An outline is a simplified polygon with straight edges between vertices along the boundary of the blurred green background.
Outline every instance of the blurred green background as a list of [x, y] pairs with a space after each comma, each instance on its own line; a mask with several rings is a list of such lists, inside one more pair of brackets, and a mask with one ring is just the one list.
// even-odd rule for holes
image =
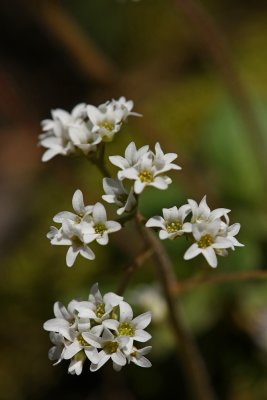
[[[167, 191], [146, 190], [141, 199], [141, 208], [146, 217], [157, 215], [163, 207], [180, 206], [190, 197], [200, 201], [205, 193], [211, 208], [224, 207], [231, 209], [231, 222], [241, 222], [240, 241], [246, 245], [220, 260], [217, 270], [210, 270], [200, 257], [188, 262], [181, 259], [188, 243], [180, 241], [164, 243], [173, 261], [177, 277], [181, 280], [207, 273], [217, 274], [266, 269], [267, 242], [266, 175], [267, 121], [267, 3], [259, 1], [202, 0], [201, 4], [214, 21], [215, 27], [223, 32], [229, 57], [215, 60], [206, 47], [213, 46], [215, 57], [221, 54], [216, 35], [208, 35], [203, 45], [201, 35], [203, 22], [194, 22], [175, 0], [143, 0], [139, 2], [108, 0], [22, 1], [2, 0], [0, 15], [1, 54], [0, 75], [1, 92], [0, 113], [1, 144], [0, 149], [0, 229], [1, 281], [0, 400], [90, 399], [160, 399], [172, 390], [179, 399], [190, 400], [180, 362], [175, 356], [173, 341], [165, 316], [155, 320], [151, 328], [153, 351], [149, 356], [154, 366], [147, 371], [130, 364], [119, 373], [114, 373], [110, 365], [91, 375], [87, 364], [81, 377], [67, 375], [67, 362], [53, 368], [47, 357], [50, 341], [41, 324], [52, 316], [52, 305], [57, 299], [66, 304], [74, 297], [86, 298], [92, 284], [98, 280], [101, 291], [116, 291], [124, 268], [143, 246], [130, 223], [123, 232], [112, 236], [110, 246], [95, 246], [96, 259], [93, 263], [79, 257], [73, 268], [68, 269], [65, 264], [66, 248], [52, 247], [45, 236], [55, 214], [62, 210], [71, 210], [71, 198], [77, 187], [83, 191], [87, 204], [93, 204], [102, 197], [101, 175], [84, 159], [57, 157], [46, 164], [41, 163], [42, 150], [37, 145], [41, 120], [49, 117], [51, 109], [58, 107], [71, 110], [75, 104], [84, 101], [96, 105], [123, 95], [135, 101], [135, 111], [144, 114], [142, 119], [132, 118], [106, 150], [109, 155], [122, 154], [127, 144], [133, 140], [139, 145], [161, 143], [163, 150], [178, 153], [178, 163], [183, 168], [181, 172], [172, 173], [173, 183]], [[201, 286], [180, 295], [185, 321], [197, 338], [219, 399], [236, 400], [267, 400], [267, 282], [262, 280]], [[141, 283], [153, 286], [157, 278], [152, 262], [148, 261], [137, 271], [125, 296], [126, 300], [133, 296], [137, 301]], [[235, 79], [241, 80], [241, 93]]]

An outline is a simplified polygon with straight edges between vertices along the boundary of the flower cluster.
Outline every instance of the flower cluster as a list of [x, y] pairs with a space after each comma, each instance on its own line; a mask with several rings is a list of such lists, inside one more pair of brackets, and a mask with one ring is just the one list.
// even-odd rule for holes
[[[188, 260], [193, 258], [202, 253], [211, 267], [217, 267], [217, 255], [226, 256], [228, 253], [227, 249], [234, 250], [235, 246], [243, 246], [235, 237], [238, 233], [240, 229], [240, 223], [229, 225], [229, 209], [219, 208], [211, 211], [206, 202], [206, 195], [198, 205], [196, 201], [189, 199], [188, 204], [184, 205], [179, 208], [175, 207], [169, 209], [163, 208], [163, 217], [157, 216], [149, 219], [146, 224], [147, 227], [155, 227], [160, 229], [159, 234], [160, 239], [174, 239], [185, 234], [190, 235], [194, 242], [188, 249], [184, 255], [184, 259]], [[188, 221], [184, 220], [189, 216]]]
[[117, 100], [111, 100], [97, 107], [83, 103], [77, 105], [70, 113], [61, 109], [52, 110], [52, 119], [43, 120], [41, 124], [43, 132], [39, 137], [39, 144], [47, 149], [43, 155], [42, 161], [47, 161], [59, 154], [66, 156], [75, 153], [79, 150], [86, 155], [96, 152], [98, 144], [103, 141], [111, 141], [113, 137], [120, 129], [122, 125], [130, 115], [141, 116], [132, 111], [134, 105], [133, 101], [124, 99], [126, 97], [121, 97]]
[[[138, 149], [133, 141], [126, 148], [124, 156], [110, 156], [109, 161], [119, 169], [115, 179], [109, 177], [104, 162], [104, 142], [111, 141], [129, 115], [140, 115], [132, 112], [133, 102], [122, 97], [118, 100], [111, 100], [97, 107], [83, 103], [78, 105], [69, 113], [60, 109], [52, 111], [52, 119], [42, 121], [43, 133], [40, 137], [40, 144], [47, 149], [43, 156], [44, 162], [58, 154], [69, 155], [79, 151], [90, 159], [106, 176], [103, 180], [103, 194], [102, 199], [108, 203], [117, 205], [117, 215], [128, 214], [119, 219], [124, 222], [136, 216], [139, 196], [148, 185], [161, 190], [166, 190], [173, 180], [165, 173], [182, 168], [174, 163], [177, 157], [176, 153], [164, 153], [157, 142], [153, 151], [146, 145]], [[53, 346], [49, 352], [49, 358], [57, 364], [64, 359], [70, 360], [69, 373], [79, 375], [82, 371], [84, 362], [87, 358], [91, 362], [90, 371], [96, 371], [110, 359], [115, 370], [119, 370], [127, 363], [132, 362], [142, 367], [150, 367], [152, 363], [144, 356], [150, 351], [151, 346], [140, 348], [136, 346], [136, 342], [146, 342], [152, 336], [145, 331], [151, 320], [151, 311], [134, 318], [132, 308], [122, 297], [110, 292], [102, 296], [96, 284], [91, 287], [88, 301], [72, 300], [66, 309], [59, 301], [54, 306], [55, 318], [44, 323], [44, 329], [50, 332], [50, 336]], [[159, 228], [159, 239], [174, 239], [183, 235], [191, 238], [193, 243], [184, 254], [184, 259], [189, 260], [201, 253], [212, 268], [217, 266], [217, 255], [226, 256], [229, 248], [233, 250], [237, 246], [243, 246], [235, 237], [240, 229], [240, 223], [230, 225], [229, 216], [230, 209], [220, 208], [211, 211], [204, 196], [200, 203], [190, 199], [179, 208], [175, 207], [163, 209], [163, 216], [156, 216], [147, 220], [146, 227]], [[88, 245], [94, 241], [103, 246], [109, 243], [109, 234], [120, 230], [123, 226], [117, 221], [109, 221], [104, 206], [100, 203], [85, 206], [82, 191], [76, 190], [72, 199], [73, 212], [65, 211], [56, 214], [52, 220], [61, 227], [51, 227], [47, 236], [53, 245], [64, 245], [69, 246], [66, 257], [67, 266], [72, 267], [78, 254], [92, 261], [96, 255]], [[139, 292], [139, 300], [153, 310], [158, 321], [164, 318], [166, 311], [157, 292], [152, 289], [142, 297]]]
[[60, 212], [54, 216], [53, 221], [62, 225], [59, 229], [53, 226], [51, 227], [47, 236], [50, 240], [52, 245], [65, 245], [70, 246], [67, 253], [66, 258], [67, 266], [71, 267], [74, 263], [78, 254], [90, 260], [94, 259], [95, 255], [92, 250], [92, 249], [87, 245], [95, 240], [101, 245], [106, 245], [109, 240], [109, 234], [117, 231], [121, 229], [120, 223], [113, 221], [107, 221], [107, 216], [105, 208], [101, 203], [85, 206], [82, 193], [80, 190], [76, 190], [73, 196], [72, 203], [75, 213], [67, 211]]
[[120, 170], [117, 175], [118, 180], [121, 181], [128, 179], [134, 181], [133, 192], [138, 195], [143, 191], [146, 186], [152, 186], [162, 190], [165, 190], [172, 181], [165, 173], [171, 170], [179, 170], [182, 168], [172, 162], [177, 158], [177, 153], [170, 153], [164, 154], [159, 143], [156, 143], [155, 148], [155, 152], [149, 149], [149, 146], [144, 146], [137, 150], [135, 143], [131, 142], [127, 147], [125, 151], [125, 157], [119, 156], [110, 156], [109, 159], [111, 163], [120, 168]]
[[91, 371], [96, 371], [100, 368], [111, 358], [114, 370], [119, 370], [128, 363], [132, 362], [141, 367], [150, 367], [151, 363], [144, 355], [151, 351], [151, 346], [140, 348], [135, 347], [135, 342], [147, 342], [152, 336], [144, 330], [149, 324], [151, 320], [151, 313], [147, 312], [134, 318], [131, 306], [123, 300], [123, 297], [111, 292], [107, 293], [102, 297], [96, 282], [92, 287], [87, 301], [76, 300], [72, 300], [66, 308], [59, 302], [54, 303], [54, 312], [55, 318], [49, 320], [44, 323], [44, 329], [50, 332], [50, 338], [54, 346], [48, 351], [49, 359], [55, 361], [55, 365], [61, 362], [63, 359], [71, 361], [68, 369], [69, 373], [79, 375], [82, 371], [84, 362], [87, 358], [91, 363], [90, 368]]

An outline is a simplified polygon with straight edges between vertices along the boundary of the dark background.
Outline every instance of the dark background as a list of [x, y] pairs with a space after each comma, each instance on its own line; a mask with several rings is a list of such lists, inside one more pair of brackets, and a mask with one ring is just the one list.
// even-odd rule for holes
[[[37, 146], [41, 120], [49, 117], [51, 109], [59, 107], [70, 111], [77, 103], [84, 101], [96, 105], [123, 95], [135, 101], [135, 111], [143, 114], [143, 119], [131, 118], [107, 149], [108, 154], [121, 154], [132, 139], [139, 145], [161, 143], [163, 150], [178, 153], [182, 172], [172, 174], [173, 183], [166, 192], [148, 188], [142, 197], [141, 208], [147, 218], [158, 214], [162, 207], [181, 206], [189, 197], [200, 201], [205, 193], [212, 208], [223, 207], [232, 209], [231, 221], [241, 223], [240, 241], [246, 245], [224, 259], [220, 258], [217, 270], [211, 270], [200, 257], [189, 262], [181, 259], [188, 243], [177, 241], [165, 244], [180, 280], [208, 273], [218, 274], [266, 269], [266, 211], [267, 75], [266, 71], [267, 3], [259, 1], [202, 0], [199, 8], [181, 6], [181, 0], [143, 0], [139, 2], [108, 0], [25, 1], [1, 0], [0, 15], [1, 58], [0, 71], [1, 94], [0, 99], [0, 177], [1, 325], [0, 400], [85, 399], [160, 399], [172, 391], [181, 399], [190, 399], [179, 360], [175, 356], [173, 340], [165, 316], [151, 326], [153, 352], [149, 355], [154, 367], [146, 371], [133, 365], [125, 367], [120, 374], [114, 373], [110, 365], [91, 375], [86, 363], [81, 377], [67, 375], [67, 362], [53, 368], [46, 355], [50, 345], [47, 333], [42, 330], [43, 322], [52, 317], [52, 305], [57, 299], [67, 304], [74, 296], [86, 298], [92, 284], [98, 280], [101, 291], [116, 291], [124, 268], [142, 246], [132, 226], [112, 237], [111, 246], [95, 247], [96, 261], [90, 262], [80, 258], [70, 270], [65, 265], [65, 248], [51, 247], [45, 235], [57, 211], [71, 209], [72, 194], [79, 187], [84, 193], [87, 204], [98, 202], [102, 194], [101, 177], [96, 169], [85, 160], [58, 156], [44, 165], [41, 161], [42, 149]], [[236, 400], [267, 400], [267, 286], [263, 279], [242, 282], [202, 285], [180, 295], [184, 319], [196, 337], [208, 366], [219, 399]], [[131, 299], [131, 289], [139, 290], [139, 283], [154, 285], [156, 278], [152, 263], [148, 261], [135, 275], [124, 298]]]

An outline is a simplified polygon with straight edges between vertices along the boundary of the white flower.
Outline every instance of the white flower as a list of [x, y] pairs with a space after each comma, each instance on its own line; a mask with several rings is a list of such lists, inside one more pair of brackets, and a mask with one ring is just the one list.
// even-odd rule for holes
[[[122, 170], [124, 170], [133, 167], [141, 160], [144, 155], [148, 153], [149, 147], [148, 145], [142, 146], [138, 151], [134, 142], [131, 142], [127, 147], [125, 151], [125, 157], [119, 156], [110, 156], [109, 158], [110, 162], [118, 167]], [[118, 175], [119, 179], [121, 179], [120, 176], [121, 172], [119, 172]]]
[[162, 190], [165, 190], [172, 181], [168, 176], [162, 175], [156, 169], [153, 163], [153, 159], [152, 159], [149, 154], [142, 158], [136, 166], [122, 171], [120, 175], [118, 175], [120, 179], [126, 179], [135, 180], [134, 185], [134, 191], [136, 194], [140, 194], [146, 186], [152, 186]]
[[[54, 304], [54, 310], [55, 318], [46, 321], [43, 326], [45, 330], [50, 331], [50, 338], [54, 346], [49, 351], [49, 359], [57, 362], [53, 365], [60, 363], [63, 359], [71, 361], [68, 369], [69, 373], [79, 375], [82, 371], [84, 362], [87, 358], [91, 363], [90, 371], [96, 371], [110, 359], [112, 360], [114, 369], [119, 370], [128, 362], [133, 362], [138, 365], [145, 367], [151, 366], [150, 362], [143, 357], [151, 348], [138, 349], [132, 345], [134, 341], [144, 342], [150, 339], [150, 335], [143, 330], [149, 323], [151, 319], [151, 313], [145, 313], [133, 319], [133, 315], [131, 307], [123, 301], [123, 297], [116, 295], [115, 293], [109, 292], [102, 296], [98, 288], [98, 284], [96, 282], [91, 288], [88, 299], [88, 301], [72, 300], [66, 309], [59, 301]], [[116, 332], [112, 333], [107, 326], [111, 326]], [[118, 322], [118, 312], [120, 312], [120, 319]], [[113, 320], [116, 325], [111, 325]]]
[[241, 226], [239, 223], [235, 223], [235, 224], [229, 226], [227, 225], [222, 229], [220, 231], [220, 235], [226, 237], [232, 244], [232, 248], [234, 251], [234, 247], [243, 247], [244, 245], [238, 241], [235, 237], [239, 232]]
[[212, 211], [210, 209], [206, 201], [206, 194], [202, 199], [198, 205], [196, 201], [191, 199], [188, 200], [188, 203], [190, 206], [192, 214], [191, 221], [192, 224], [196, 223], [207, 222], [211, 222], [217, 219], [224, 217], [224, 218], [226, 222], [224, 223], [228, 224], [229, 223], [229, 219], [228, 214], [231, 210], [224, 208], [219, 208]]
[[88, 241], [87, 243], [91, 242], [95, 240], [102, 245], [106, 245], [109, 240], [108, 234], [115, 232], [121, 229], [121, 224], [115, 221], [107, 221], [107, 217], [105, 208], [101, 203], [97, 203], [93, 206], [92, 213], [92, 224], [87, 226], [87, 231], [84, 236], [85, 240]]
[[78, 148], [86, 155], [97, 150], [97, 145], [102, 141], [101, 137], [97, 133], [92, 131], [92, 124], [88, 121], [81, 121], [81, 122], [72, 126], [70, 126], [69, 130], [69, 134], [70, 138], [75, 146]]
[[57, 223], [61, 223], [62, 225], [60, 229], [52, 226], [47, 236], [50, 240], [52, 245], [66, 245], [70, 246], [66, 256], [66, 260], [67, 266], [71, 267], [74, 263], [78, 254], [90, 260], [94, 260], [95, 256], [92, 250], [88, 246], [89, 240], [85, 238], [85, 233], [87, 233], [88, 229], [91, 225], [91, 214], [93, 210], [93, 206], [89, 205], [85, 206], [82, 193], [80, 190], [76, 190], [72, 199], [72, 205], [75, 212], [64, 211], [59, 213], [54, 216], [53, 221]]
[[103, 200], [109, 203], [113, 203], [121, 207], [116, 211], [119, 216], [125, 212], [131, 212], [136, 205], [136, 199], [133, 193], [133, 188], [130, 189], [130, 192], [127, 191], [120, 180], [108, 178], [103, 178], [103, 188], [106, 194], [102, 196]]
[[144, 368], [148, 368], [152, 366], [151, 362], [145, 357], [143, 356], [150, 352], [152, 348], [152, 346], [148, 346], [140, 349], [138, 349], [134, 346], [123, 352], [126, 354], [126, 355], [128, 363], [132, 362], [139, 366]]
[[122, 351], [128, 342], [128, 338], [124, 337], [118, 337], [112, 334], [108, 329], [104, 329], [102, 337], [99, 337], [90, 333], [84, 333], [83, 336], [87, 342], [96, 347], [102, 349], [98, 354], [99, 361], [96, 363], [92, 363], [90, 367], [90, 371], [94, 372], [101, 368], [110, 358], [113, 363], [113, 368], [116, 370], [120, 370], [122, 366], [126, 365], [126, 357]]
[[164, 154], [159, 143], [156, 143], [155, 148], [155, 155], [153, 152], [153, 163], [157, 171], [161, 173], [166, 172], [173, 169], [175, 170], [179, 170], [182, 168], [181, 167], [177, 165], [172, 163], [177, 157], [177, 153], [168, 153]]
[[95, 257], [95, 255], [91, 249], [87, 245], [91, 240], [83, 233], [83, 224], [74, 224], [69, 220], [64, 220], [60, 229], [52, 226], [48, 234], [47, 233], [47, 238], [50, 239], [52, 245], [65, 245], [70, 246], [67, 252], [66, 259], [66, 263], [68, 267], [72, 267], [78, 255], [79, 254], [86, 259], [93, 260]]
[[75, 375], [80, 375], [82, 372], [84, 362], [86, 359], [86, 357], [84, 353], [80, 352], [76, 354], [71, 361], [68, 370], [68, 372], [72, 375], [77, 374]]
[[111, 317], [110, 313], [112, 312], [114, 307], [118, 306], [123, 299], [123, 297], [119, 296], [115, 293], [109, 292], [102, 296], [98, 288], [98, 283], [95, 283], [90, 290], [88, 301], [82, 301], [78, 304], [76, 309], [80, 318], [88, 318], [93, 319], [95, 323], [101, 324], [103, 320], [107, 319], [107, 318]]
[[84, 333], [81, 331], [76, 331], [75, 333], [75, 337], [73, 338], [71, 343], [66, 346], [63, 356], [63, 358], [67, 360], [71, 359], [81, 352], [84, 352], [86, 356], [91, 362], [96, 363], [98, 362], [98, 352], [96, 348], [89, 343], [84, 338]]
[[192, 233], [193, 236], [196, 241], [195, 243], [191, 245], [184, 255], [184, 259], [187, 260], [191, 259], [202, 253], [211, 267], [217, 267], [217, 260], [216, 253], [220, 255], [221, 251], [224, 256], [224, 249], [228, 248], [232, 248], [233, 245], [231, 240], [226, 237], [220, 236], [221, 222], [218, 218], [216, 220], [209, 223], [203, 222], [197, 224], [193, 224]]
[[56, 365], [60, 363], [63, 359], [63, 357], [65, 349], [65, 341], [63, 335], [62, 335], [59, 333], [54, 332], [50, 332], [49, 336], [51, 341], [55, 346], [49, 349], [48, 356], [49, 360], [53, 361], [57, 361], [52, 365]]
[[184, 224], [184, 220], [190, 211], [190, 205], [184, 205], [179, 208], [173, 207], [168, 209], [163, 207], [163, 218], [160, 216], [156, 216], [149, 219], [146, 224], [146, 227], [154, 227], [161, 228], [159, 232], [159, 236], [161, 240], [168, 239], [173, 239], [184, 234], [184, 232], [188, 232], [187, 228], [188, 224]]
[[69, 130], [70, 126], [80, 121], [84, 114], [85, 108], [85, 104], [83, 103], [77, 105], [72, 111], [71, 113], [61, 109], [57, 109], [52, 111], [52, 119], [47, 119], [42, 121], [41, 123], [44, 133], [39, 136], [40, 142], [39, 140], [40, 145], [41, 145], [47, 149], [43, 155], [42, 161], [47, 161], [49, 160], [58, 154], [64, 155], [68, 155], [76, 150], [75, 149], [69, 134]]
[[108, 102], [98, 107], [91, 105], [87, 105], [87, 111], [88, 117], [91, 122], [93, 126], [92, 128], [92, 132], [96, 132], [101, 137], [103, 141], [111, 141], [115, 133], [119, 131], [121, 127], [124, 115], [124, 110], [121, 108], [116, 108], [112, 103]]
[[[61, 302], [56, 302], [54, 305], [54, 312], [55, 318], [49, 320], [44, 323], [43, 328], [47, 331], [56, 333], [62, 335], [66, 340], [72, 341], [76, 329], [78, 324], [77, 315], [75, 308], [78, 302], [77, 300], [73, 300], [68, 304], [67, 309]], [[53, 336], [52, 339], [59, 340], [60, 342], [60, 337]], [[55, 343], [54, 340], [51, 342]]]
[[133, 313], [132, 309], [130, 305], [123, 300], [119, 305], [120, 312], [120, 316], [119, 320], [109, 319], [103, 321], [103, 325], [107, 328], [115, 331], [118, 337], [127, 337], [133, 342], [134, 340], [140, 342], [144, 342], [148, 341], [152, 336], [144, 330], [149, 324], [151, 320], [151, 312], [147, 312], [142, 314], [138, 316], [133, 319]]
[[114, 100], [114, 98], [111, 102], [115, 108], [116, 109], [121, 109], [123, 112], [123, 121], [125, 121], [130, 115], [135, 116], [141, 116], [141, 114], [134, 112], [132, 112], [133, 106], [134, 106], [134, 102], [131, 100], [126, 100], [126, 98], [122, 96], [118, 100]]
[[108, 159], [122, 170], [118, 172], [118, 178], [121, 180], [126, 179], [135, 180], [134, 187], [134, 191], [136, 194], [140, 194], [146, 186], [153, 186], [162, 190], [167, 189], [168, 185], [173, 181], [169, 177], [162, 174], [172, 169], [181, 169], [178, 165], [171, 163], [178, 156], [174, 153], [170, 153], [164, 154], [158, 142], [155, 146], [155, 153], [148, 150], [145, 146], [138, 151], [133, 141], [127, 148], [125, 152], [125, 158], [118, 156], [113, 156]]
[[[66, 220], [72, 221], [73, 223], [78, 224], [82, 221], [84, 217], [89, 217], [92, 212], [94, 206], [90, 205], [85, 206], [82, 192], [78, 188], [75, 192], [72, 199], [72, 205], [75, 212], [75, 213], [70, 212], [68, 211], [64, 211], [59, 213], [54, 216], [53, 221], [57, 223], [61, 223], [65, 221]], [[85, 222], [89, 222], [91, 218], [85, 218]]]

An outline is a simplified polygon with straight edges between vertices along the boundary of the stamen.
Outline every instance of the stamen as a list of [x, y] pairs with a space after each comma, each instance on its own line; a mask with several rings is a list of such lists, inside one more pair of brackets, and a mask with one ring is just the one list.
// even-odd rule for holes
[[96, 224], [94, 225], [95, 233], [102, 235], [103, 235], [104, 232], [108, 230], [107, 229], [105, 225], [106, 224], [100, 223], [98, 224]]
[[95, 312], [97, 317], [100, 318], [105, 314], [105, 306], [102, 302], [101, 304], [98, 304], [96, 308], [96, 312]]
[[168, 233], [174, 233], [178, 231], [182, 228], [182, 224], [178, 221], [174, 221], [166, 224], [166, 229]]
[[110, 341], [108, 342], [106, 342], [103, 348], [104, 348], [105, 352], [109, 354], [115, 353], [117, 350], [119, 345], [118, 342], [114, 342]]
[[120, 336], [134, 336], [135, 331], [133, 326], [129, 323], [125, 322], [123, 322], [119, 324], [118, 328], [118, 332]]
[[116, 125], [112, 122], [107, 121], [103, 121], [100, 125], [100, 127], [105, 129], [110, 132], [112, 132], [114, 130], [115, 126]]
[[90, 346], [82, 336], [83, 335], [79, 335], [77, 338], [78, 341], [80, 345], [84, 347], [89, 346]]
[[146, 171], [142, 171], [139, 173], [139, 177], [142, 183], [151, 183], [153, 181], [153, 177], [151, 173], [152, 172]]
[[204, 248], [204, 249], [210, 246], [214, 243], [213, 239], [210, 234], [205, 234], [207, 235], [203, 235], [199, 241], [196, 243], [198, 243], [198, 247], [200, 248]]

